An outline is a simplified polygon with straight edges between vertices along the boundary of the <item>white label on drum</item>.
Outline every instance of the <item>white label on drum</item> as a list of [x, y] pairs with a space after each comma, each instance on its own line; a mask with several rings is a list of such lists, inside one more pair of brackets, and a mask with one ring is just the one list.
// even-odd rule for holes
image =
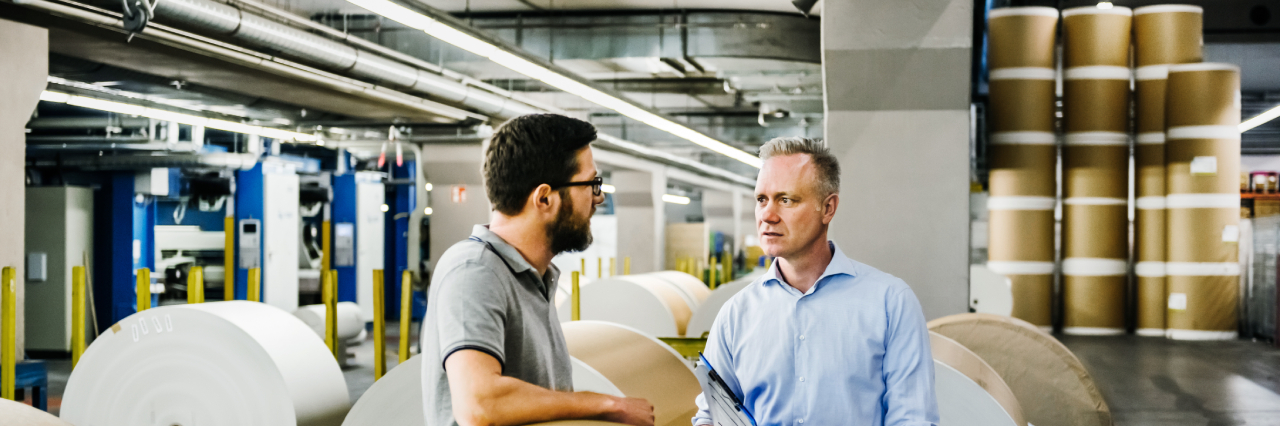
[[1194, 157], [1190, 165], [1190, 172], [1194, 175], [1204, 175], [1209, 176], [1216, 175], [1218, 168], [1216, 156], [1198, 156]]
[[1187, 307], [1187, 298], [1185, 293], [1170, 293], [1168, 301], [1168, 309], [1172, 310], [1185, 311]]
[[1226, 225], [1223, 230], [1222, 235], [1222, 242], [1239, 242], [1239, 230], [1238, 226], [1234, 225]]

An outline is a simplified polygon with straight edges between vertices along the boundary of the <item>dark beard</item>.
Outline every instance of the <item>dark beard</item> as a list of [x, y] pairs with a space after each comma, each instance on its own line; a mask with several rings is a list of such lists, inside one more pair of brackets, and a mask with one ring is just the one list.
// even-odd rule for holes
[[572, 199], [565, 193], [561, 193], [563, 202], [557, 214], [556, 222], [547, 225], [547, 231], [550, 242], [550, 248], [553, 254], [557, 254], [570, 251], [582, 251], [589, 247], [593, 239], [590, 230], [590, 216], [580, 219], [575, 216]]

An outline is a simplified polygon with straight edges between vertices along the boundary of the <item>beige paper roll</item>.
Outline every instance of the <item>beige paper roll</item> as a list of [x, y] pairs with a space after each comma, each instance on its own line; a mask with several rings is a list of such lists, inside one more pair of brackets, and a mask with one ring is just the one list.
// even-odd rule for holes
[[1133, 10], [1133, 28], [1136, 65], [1140, 67], [1152, 65], [1200, 62], [1203, 56], [1203, 10], [1200, 6], [1186, 5], [1156, 5], [1137, 8]]
[[1167, 84], [1167, 78], [1144, 80], [1140, 79], [1135, 82], [1135, 108], [1136, 116], [1135, 123], [1136, 133], [1140, 134], [1156, 132], [1163, 133], [1165, 129], [1164, 121], [1165, 117], [1165, 92]]
[[657, 339], [630, 328], [617, 324], [595, 321], [577, 321], [562, 324], [565, 339], [570, 355], [582, 361], [606, 377], [627, 396], [646, 399], [655, 406], [655, 425], [676, 426], [687, 426], [697, 410], [694, 400], [702, 391], [692, 371], [675, 351]]
[[1123, 334], [1125, 327], [1126, 276], [1073, 276], [1064, 274], [1063, 296], [1065, 308], [1063, 318], [1064, 332], [1068, 334]]
[[[1172, 140], [1166, 143], [1166, 178], [1168, 194], [1239, 194], [1240, 154], [1240, 139], [1190, 139]], [[1205, 163], [1212, 163], [1212, 172], [1207, 171]], [[1196, 160], [1200, 162], [1197, 168], [1193, 171], [1193, 164]]]
[[990, 108], [987, 113], [992, 132], [1023, 131], [1034, 131], [1053, 132], [1056, 95], [1055, 90], [1055, 83], [1052, 79], [1042, 80], [1020, 79], [990, 80], [989, 89]]
[[1139, 335], [1163, 335], [1166, 325], [1167, 297], [1166, 293], [1167, 277], [1151, 277], [1137, 276], [1137, 310], [1136, 327]]
[[987, 314], [959, 314], [933, 320], [928, 323], [929, 329], [956, 341], [975, 353], [999, 373], [1018, 398], [1027, 421], [1038, 426], [1112, 426], [1112, 419], [1108, 406], [1085, 368], [1069, 350], [1054, 338], [1031, 324], [1014, 318]]
[[1128, 259], [1128, 216], [1126, 204], [1110, 205], [1074, 205], [1068, 204], [1064, 206], [1063, 235], [1063, 258], [1091, 258]]
[[1166, 179], [1165, 143], [1147, 144], [1139, 143], [1134, 150], [1136, 168], [1135, 172], [1136, 184], [1135, 189], [1136, 197], [1163, 197], [1166, 193], [1165, 179]]
[[1067, 145], [1063, 150], [1064, 181], [1063, 185], [1064, 197], [1068, 199], [1078, 197], [1093, 197], [1114, 198], [1128, 200], [1128, 146], [1077, 146]]
[[1169, 70], [1166, 106], [1166, 128], [1171, 129], [1184, 126], [1199, 126], [1214, 125], [1235, 126], [1240, 123], [1240, 91], [1239, 68], [1234, 64], [1211, 63], [1171, 65]]
[[1055, 9], [1047, 7], [1015, 7], [994, 9], [989, 12], [988, 29], [990, 45], [988, 59], [989, 69], [1032, 67], [1037, 68], [1054, 68], [1055, 40], [1059, 12]]
[[1169, 262], [1205, 262], [1226, 263], [1237, 262], [1238, 256], [1237, 234], [1233, 234], [1231, 230], [1238, 230], [1239, 220], [1239, 207], [1229, 208], [1172, 208], [1168, 210], [1168, 251], [1167, 258]]
[[[1238, 276], [1172, 276], [1168, 276], [1168, 290], [1170, 306], [1167, 312], [1166, 326], [1170, 337], [1182, 340], [1225, 340], [1235, 338], [1237, 328]], [[1179, 294], [1185, 302], [1185, 308], [1175, 310], [1174, 301]]]
[[1140, 262], [1164, 262], [1166, 254], [1166, 227], [1166, 209], [1138, 209], [1135, 214], [1136, 236], [1136, 259]]
[[1125, 79], [1069, 79], [1064, 81], [1064, 95], [1063, 106], [1064, 125], [1066, 133], [1103, 131], [1112, 132], [1127, 132], [1129, 117], [1129, 80]]
[[[591, 285], [580, 287], [581, 319], [615, 322], [639, 329], [649, 334], [664, 337], [679, 337], [683, 335], [696, 306], [677, 285], [655, 276], [643, 275], [631, 275], [606, 278], [594, 281]], [[559, 319], [565, 323], [571, 319], [572, 304], [567, 301], [557, 306]]]
[[[948, 410], [962, 411], [967, 407], [955, 407], [954, 403], [959, 403], [966, 400], [965, 395], [948, 395], [939, 391], [937, 398], [942, 422], [948, 424], [998, 424], [1004, 422], [1019, 426], [1027, 426], [1021, 405], [1011, 389], [994, 369], [979, 356], [956, 341], [935, 332], [930, 332], [930, 348], [934, 360], [960, 373], [978, 385], [973, 391], [986, 394], [998, 404], [1004, 413], [968, 413], [959, 412], [953, 413]], [[973, 414], [993, 416], [985, 422], [979, 422], [972, 418], [948, 418], [948, 415]], [[982, 398], [975, 400], [971, 399], [967, 401], [980, 402]], [[1008, 418], [1001, 418], [1000, 414], [1004, 414]]]
[[1006, 196], [1031, 196], [1054, 197], [1056, 193], [1055, 171], [1056, 167], [1056, 147], [1051, 144], [992, 144], [990, 148], [990, 165], [989, 188], [991, 197]]
[[72, 426], [72, 424], [64, 421], [44, 411], [23, 403], [0, 398], [0, 419], [4, 419], [5, 424], [19, 426]]
[[1053, 274], [1045, 274], [1043, 275], [1007, 275], [1011, 280], [1011, 286], [1014, 302], [1011, 316], [1043, 328], [1050, 328], [1052, 324]]
[[1045, 261], [1052, 262], [1054, 258], [1054, 240], [1053, 236], [1054, 214], [1053, 210], [990, 210], [989, 215], [989, 239], [992, 243], [988, 250], [988, 256], [991, 261]]
[[1094, 6], [1086, 6], [1064, 10], [1062, 14], [1064, 31], [1064, 52], [1065, 68], [1088, 66], [1113, 66], [1128, 67], [1132, 19], [1132, 11], [1128, 8], [1116, 6], [1108, 9], [1100, 9]]

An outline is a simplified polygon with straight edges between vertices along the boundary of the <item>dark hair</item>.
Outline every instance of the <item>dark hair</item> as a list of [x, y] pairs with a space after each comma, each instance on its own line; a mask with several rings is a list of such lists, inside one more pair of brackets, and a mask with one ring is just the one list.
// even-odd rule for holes
[[495, 211], [508, 215], [516, 215], [522, 211], [531, 191], [541, 184], [558, 185], [569, 181], [579, 168], [576, 156], [578, 151], [596, 139], [597, 135], [595, 127], [585, 121], [554, 114], [529, 114], [510, 119], [496, 130], [485, 148], [485, 158], [482, 170], [488, 197]]

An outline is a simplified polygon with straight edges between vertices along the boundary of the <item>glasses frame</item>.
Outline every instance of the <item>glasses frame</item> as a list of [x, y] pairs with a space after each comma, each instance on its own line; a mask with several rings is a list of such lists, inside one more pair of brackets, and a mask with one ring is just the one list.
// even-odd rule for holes
[[591, 186], [593, 196], [600, 196], [602, 193], [603, 177], [597, 177], [588, 181], [575, 181], [552, 185], [552, 189], [558, 189], [575, 186]]

